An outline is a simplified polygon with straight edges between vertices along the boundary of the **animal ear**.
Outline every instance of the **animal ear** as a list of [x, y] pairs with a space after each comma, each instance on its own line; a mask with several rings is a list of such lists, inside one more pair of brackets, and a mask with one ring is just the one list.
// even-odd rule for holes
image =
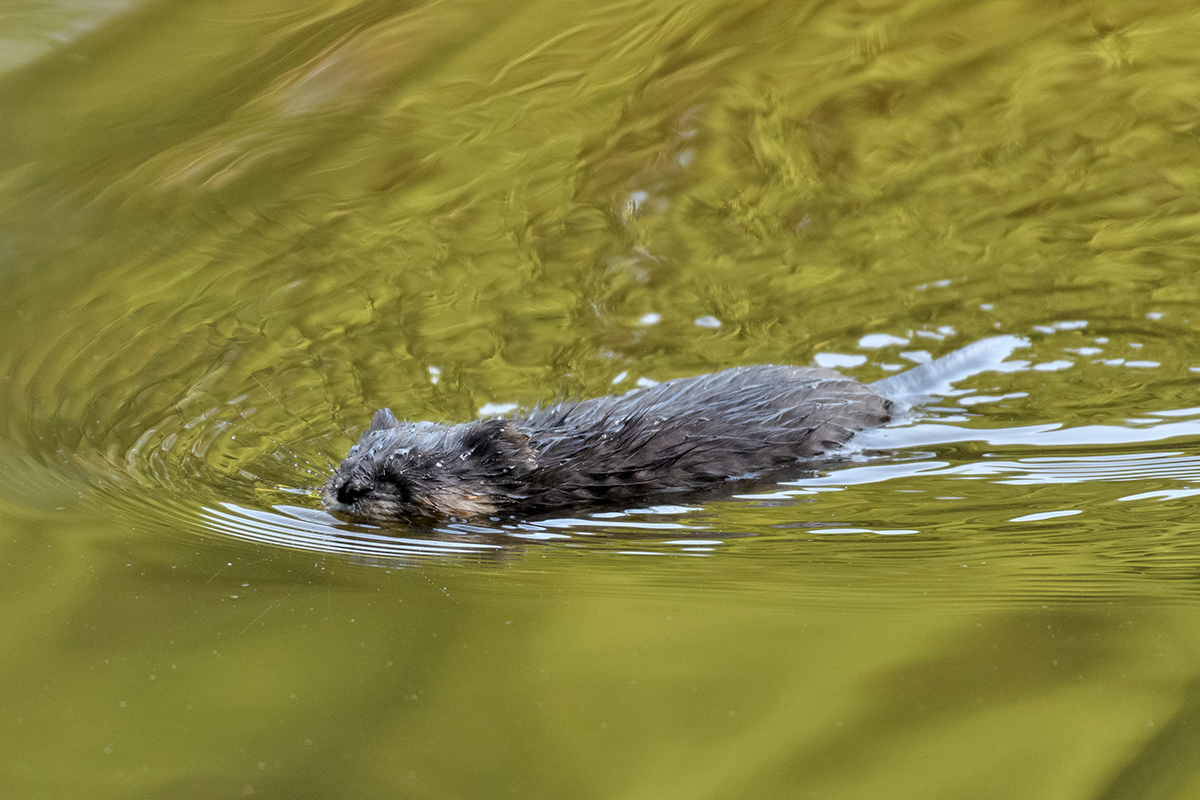
[[368, 428], [365, 433], [371, 433], [393, 428], [397, 428], [401, 425], [389, 409], [385, 408], [376, 411]]
[[529, 445], [529, 437], [517, 429], [510, 420], [497, 419], [472, 423], [464, 432], [462, 443], [477, 457], [486, 461], [506, 461], [515, 465], [534, 466], [534, 452]]

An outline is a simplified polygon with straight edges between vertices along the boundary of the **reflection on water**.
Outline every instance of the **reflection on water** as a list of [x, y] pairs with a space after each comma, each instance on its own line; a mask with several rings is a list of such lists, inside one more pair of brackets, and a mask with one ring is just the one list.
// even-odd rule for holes
[[623, 534], [639, 545], [669, 546], [674, 553], [707, 552], [721, 541], [677, 537], [705, 532], [707, 526], [688, 525], [685, 521], [653, 522], [646, 516], [657, 514], [675, 516], [698, 510], [675, 507], [594, 514], [591, 518], [497, 522], [493, 525], [450, 521], [429, 529], [391, 528], [347, 524], [323, 512], [291, 506], [277, 506], [271, 511], [261, 511], [227, 504], [221, 509], [203, 509], [200, 523], [209, 530], [239, 539], [305, 550], [366, 557], [381, 567], [420, 563], [423, 557], [441, 560], [458, 556], [476, 556], [505, 549], [522, 548], [533, 542], [557, 542], [564, 546], [590, 546], [612, 544], [603, 534], [619, 539]]
[[[136, 502], [138, 494], [154, 491], [157, 500], [136, 507], [145, 524], [164, 512], [197, 529], [252, 542], [355, 557], [382, 566], [421, 563], [421, 559], [479, 558], [506, 550], [523, 550], [532, 542], [557, 542], [557, 546], [634, 554], [664, 553], [706, 555], [722, 552], [723, 537], [698, 545], [680, 536], [711, 537], [740, 512], [729, 503], [750, 503], [756, 508], [789, 508], [774, 521], [767, 517], [749, 529], [729, 528], [733, 539], [767, 535], [804, 517], [812, 521], [805, 528], [810, 534], [916, 534], [929, 529], [877, 519], [869, 525], [842, 517], [840, 524], [821, 519], [829, 500], [819, 494], [882, 482], [905, 485], [916, 478], [928, 493], [947, 480], [980, 479], [996, 485], [1095, 484], [1111, 481], [1136, 481], [1147, 490], [1110, 498], [1119, 502], [1186, 498], [1195, 494], [1188, 484], [1200, 479], [1196, 457], [1173, 452], [1111, 452], [1112, 448], [1194, 439], [1200, 432], [1193, 409], [1159, 410], [1121, 425], [1081, 425], [1068, 428], [1059, 423], [1005, 427], [992, 409], [1006, 399], [959, 386], [981, 377], [1036, 372], [1041, 363], [1010, 357], [1025, 342], [986, 340], [968, 350], [978, 356], [939, 362], [937, 373], [922, 378], [918, 370], [887, 379], [880, 387], [915, 404], [897, 424], [860, 434], [846, 451], [825, 463], [817, 475], [739, 495], [726, 502], [597, 513], [558, 519], [518, 520], [498, 518], [433, 526], [347, 524], [321, 511], [314, 492], [333, 467], [331, 457], [302, 441], [295, 448], [270, 440], [248, 424], [255, 410], [238, 410], [245, 397], [183, 424], [183, 430], [165, 435], [151, 428], [125, 456], [124, 475], [107, 466], [108, 492], [120, 503]], [[922, 455], [930, 447], [982, 445], [990, 451], [949, 461]], [[1038, 521], [1080, 513], [1053, 509], [1016, 516], [1009, 521]], [[197, 509], [196, 501], [213, 496], [215, 485], [223, 498]]]
[[[0, 689], [0, 786], [11, 797], [428, 796], [1190, 797], [1200, 792], [1195, 739], [1198, 438], [1196, 48], [1200, 19], [1193, 3], [962, 4], [923, 0], [870, 8], [848, 3], [317, 3], [301, 0], [177, 4], [118, 1], [29, 3], [0, 13]], [[428, 530], [351, 525], [321, 512], [314, 492], [380, 406], [410, 418], [452, 422], [569, 397], [592, 397], [744, 363], [826, 364], [874, 382], [991, 336], [1027, 340], [999, 369], [971, 369], [813, 474], [725, 499], [550, 519], [447, 523]]]

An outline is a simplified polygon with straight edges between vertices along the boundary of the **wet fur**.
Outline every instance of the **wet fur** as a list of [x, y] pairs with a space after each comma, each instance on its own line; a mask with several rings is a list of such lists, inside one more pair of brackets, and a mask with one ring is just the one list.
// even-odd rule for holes
[[846, 443], [857, 431], [889, 421], [892, 403], [858, 382], [827, 369], [764, 365], [675, 380], [626, 394], [538, 408], [524, 417], [477, 421], [451, 426], [425, 422], [399, 422], [386, 408], [376, 413], [370, 426], [320, 492], [328, 510], [355, 518], [379, 521], [490, 515], [532, 515], [561, 509], [628, 504], [657, 496], [677, 497], [714, 490], [738, 480], [763, 479], [802, 469], [806, 463]]

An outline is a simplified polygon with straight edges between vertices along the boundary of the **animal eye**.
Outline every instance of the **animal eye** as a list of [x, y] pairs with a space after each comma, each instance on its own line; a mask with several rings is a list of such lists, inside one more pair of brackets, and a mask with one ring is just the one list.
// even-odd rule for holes
[[395, 497], [399, 501], [405, 503], [411, 502], [412, 493], [410, 480], [405, 475], [404, 467], [401, 463], [400, 453], [391, 453], [385, 458], [380, 475], [380, 480]]

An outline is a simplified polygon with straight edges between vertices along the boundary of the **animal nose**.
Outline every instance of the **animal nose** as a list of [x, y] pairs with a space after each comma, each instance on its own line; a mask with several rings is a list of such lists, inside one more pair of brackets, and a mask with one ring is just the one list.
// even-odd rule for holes
[[350, 505], [368, 493], [371, 488], [369, 484], [361, 480], [351, 477], [339, 484], [336, 491], [336, 496], [339, 503], [345, 505]]

